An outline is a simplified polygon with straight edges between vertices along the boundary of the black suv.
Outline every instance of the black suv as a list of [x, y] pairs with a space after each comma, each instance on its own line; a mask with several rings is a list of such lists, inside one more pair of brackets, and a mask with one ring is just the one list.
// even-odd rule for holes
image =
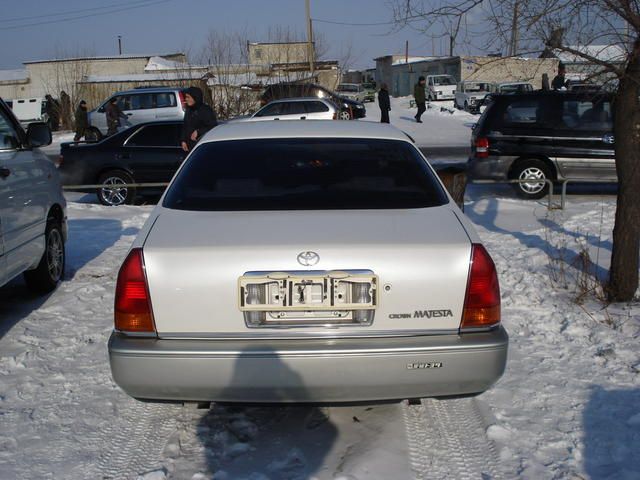
[[477, 179], [519, 179], [532, 181], [515, 185], [517, 192], [524, 198], [542, 198], [549, 187], [544, 180], [582, 179], [594, 181], [616, 179], [614, 149], [612, 96], [604, 93], [534, 92], [525, 94], [494, 96], [473, 130], [472, 137], [472, 153], [469, 161], [470, 175]]
[[260, 99], [261, 105], [265, 105], [271, 101], [287, 98], [310, 97], [326, 98], [336, 104], [340, 109], [340, 119], [346, 120], [364, 118], [366, 115], [366, 109], [363, 103], [343, 97], [317, 84], [305, 83], [279, 83], [267, 87]]

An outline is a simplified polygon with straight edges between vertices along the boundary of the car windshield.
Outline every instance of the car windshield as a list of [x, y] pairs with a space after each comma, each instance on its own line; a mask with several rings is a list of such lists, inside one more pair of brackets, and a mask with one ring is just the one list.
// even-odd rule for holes
[[468, 83], [464, 86], [466, 92], [474, 93], [481, 92], [489, 92], [490, 90], [490, 84], [488, 83]]
[[358, 90], [358, 86], [356, 85], [351, 85], [341, 84], [343, 85], [339, 85], [337, 91], [342, 92], [357, 92]]
[[500, 93], [522, 93], [529, 92], [533, 91], [533, 87], [529, 84], [511, 84], [509, 85], [502, 85], [500, 88]]
[[435, 76], [437, 77], [433, 77], [433, 81], [434, 85], [444, 86], [449, 85], [455, 85], [455, 80], [450, 76]]
[[449, 201], [428, 165], [412, 145], [402, 141], [367, 139], [344, 139], [324, 138], [286, 139], [239, 140], [206, 143], [197, 147], [168, 190], [163, 206], [170, 209], [204, 211], [307, 210], [421, 208], [443, 205]]

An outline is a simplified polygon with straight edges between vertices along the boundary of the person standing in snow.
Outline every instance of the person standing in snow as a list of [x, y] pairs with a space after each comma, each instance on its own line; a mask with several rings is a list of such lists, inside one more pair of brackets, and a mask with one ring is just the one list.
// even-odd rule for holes
[[45, 111], [48, 117], [48, 122], [50, 127], [52, 131], [56, 131], [59, 129], [60, 119], [60, 105], [49, 93], [45, 97], [46, 102], [45, 105]]
[[119, 98], [113, 97], [106, 108], [105, 112], [106, 116], [108, 129], [107, 136], [110, 136], [117, 133], [118, 129], [121, 125], [120, 120], [122, 118], [126, 120], [128, 117], [124, 114], [120, 108], [117, 103]]
[[567, 84], [565, 77], [566, 69], [564, 65], [560, 64], [558, 68], [558, 74], [554, 78], [551, 85], [553, 90], [560, 90], [566, 88]]
[[89, 125], [88, 120], [87, 105], [85, 101], [81, 99], [75, 112], [75, 132], [74, 141], [76, 142], [80, 141], [81, 138], [85, 137], [86, 131]]
[[422, 123], [421, 118], [422, 114], [426, 111], [426, 96], [425, 89], [426, 81], [424, 76], [420, 76], [417, 83], [414, 88], [414, 98], [416, 103], [417, 109], [417, 113], [414, 117], [417, 123]]
[[390, 123], [389, 114], [390, 109], [391, 111], [390, 99], [387, 84], [383, 83], [378, 94], [378, 99], [379, 107], [381, 111], [381, 123]]
[[203, 94], [201, 89], [196, 87], [190, 87], [184, 91], [187, 108], [184, 118], [181, 147], [186, 152], [192, 150], [200, 139], [210, 130], [218, 124], [215, 112], [207, 105], [203, 101]]

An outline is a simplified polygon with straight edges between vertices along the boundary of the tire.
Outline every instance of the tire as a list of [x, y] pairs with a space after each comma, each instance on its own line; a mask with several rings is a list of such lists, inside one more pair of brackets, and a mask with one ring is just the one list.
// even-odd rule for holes
[[111, 170], [100, 175], [97, 183], [106, 186], [97, 189], [96, 193], [99, 201], [102, 205], [109, 206], [129, 205], [134, 202], [136, 193], [135, 188], [117, 187], [117, 185], [131, 184], [135, 182], [132, 176], [121, 170]]
[[553, 173], [549, 166], [541, 160], [537, 159], [520, 160], [514, 167], [512, 171], [511, 178], [524, 180], [528, 179], [537, 180], [530, 183], [525, 183], [513, 184], [518, 196], [525, 199], [538, 199], [542, 198], [547, 194], [549, 186], [544, 180], [553, 180]]
[[61, 226], [59, 221], [53, 218], [48, 218], [45, 233], [45, 250], [36, 269], [24, 272], [24, 278], [29, 289], [40, 294], [48, 293], [54, 290], [63, 278], [66, 258], [65, 251], [64, 239]]
[[339, 114], [339, 119], [342, 120], [351, 120], [352, 118], [348, 110], [341, 110]]
[[96, 128], [92, 127], [87, 130], [85, 136], [85, 140], [89, 142], [96, 142], [101, 141], [103, 137], [100, 131]]

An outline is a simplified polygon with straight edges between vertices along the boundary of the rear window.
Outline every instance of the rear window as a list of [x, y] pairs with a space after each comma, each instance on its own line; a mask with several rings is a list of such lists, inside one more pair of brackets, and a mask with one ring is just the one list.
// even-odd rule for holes
[[442, 205], [449, 202], [439, 182], [419, 153], [409, 144], [402, 141], [358, 139], [265, 139], [213, 142], [198, 146], [169, 188], [163, 204], [166, 208], [184, 210], [207, 211], [304, 210], [422, 208]]

